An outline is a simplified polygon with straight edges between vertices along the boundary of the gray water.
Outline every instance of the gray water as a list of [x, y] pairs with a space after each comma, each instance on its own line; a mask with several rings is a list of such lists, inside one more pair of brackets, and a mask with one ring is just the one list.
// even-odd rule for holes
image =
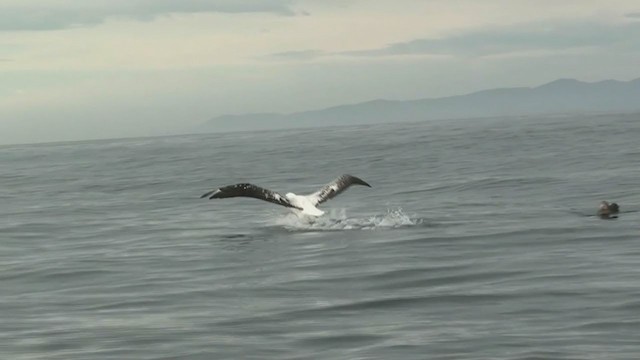
[[[640, 118], [637, 114], [578, 118], [486, 119], [250, 133], [215, 134], [0, 147], [0, 359], [574, 359], [640, 359]], [[200, 199], [200, 195], [214, 187], [247, 181], [281, 192], [310, 193], [344, 172], [362, 177], [374, 187], [353, 187], [321, 207], [329, 214], [313, 223], [298, 220], [287, 208], [253, 199]], [[622, 212], [617, 220], [603, 220], [593, 216], [601, 199], [619, 202]]]

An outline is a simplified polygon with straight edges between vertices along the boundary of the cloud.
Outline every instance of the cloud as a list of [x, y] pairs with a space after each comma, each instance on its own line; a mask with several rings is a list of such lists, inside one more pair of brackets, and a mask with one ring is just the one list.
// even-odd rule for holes
[[0, 85], [0, 142], [14, 142], [19, 132], [25, 142], [41, 139], [50, 140], [96, 136], [145, 135], [189, 122], [198, 123], [218, 114], [246, 112], [292, 112], [381, 98], [401, 99], [446, 96], [495, 87], [536, 85], [563, 76], [589, 81], [637, 78], [640, 52], [640, 15], [637, 0], [481, 0], [422, 1], [418, 0], [0, 0], [0, 60], [3, 76]]
[[[342, 55], [371, 57], [402, 55], [447, 55], [470, 56], [483, 56], [504, 54], [515, 52], [538, 50], [565, 50], [571, 48], [596, 47], [606, 47], [625, 42], [634, 38], [633, 34], [640, 34], [640, 24], [625, 24], [611, 25], [589, 22], [568, 24], [541, 24], [517, 26], [495, 29], [487, 29], [434, 39], [419, 39], [407, 42], [394, 43], [383, 48], [357, 51], [343, 52]], [[635, 35], [635, 42], [639, 42], [640, 35]]]
[[497, 28], [481, 28], [435, 38], [427, 38], [389, 44], [385, 47], [351, 51], [336, 52], [316, 50], [292, 51], [272, 54], [272, 58], [299, 61], [315, 60], [319, 58], [333, 56], [368, 58], [417, 55], [424, 56], [458, 56], [463, 57], [507, 55], [513, 53], [550, 53], [575, 49], [599, 47], [605, 48], [619, 45], [635, 47], [640, 43], [640, 24], [635, 22], [611, 24], [583, 21], [558, 23], [544, 22], [533, 24], [520, 24]]
[[307, 60], [311, 60], [323, 57], [328, 54], [324, 51], [316, 50], [302, 50], [300, 51], [292, 51], [276, 53], [269, 55], [269, 58], [273, 59], [296, 60], [302, 61]]
[[296, 15], [292, 8], [294, 0], [148, 0], [131, 1], [127, 0], [98, 0], [84, 1], [62, 0], [58, 1], [46, 0], [42, 1], [32, 0], [10, 0], [0, 4], [0, 31], [15, 31], [54, 30], [97, 25], [110, 18], [128, 18], [138, 20], [150, 20], [163, 15], [178, 13], [270, 13], [281, 15]]

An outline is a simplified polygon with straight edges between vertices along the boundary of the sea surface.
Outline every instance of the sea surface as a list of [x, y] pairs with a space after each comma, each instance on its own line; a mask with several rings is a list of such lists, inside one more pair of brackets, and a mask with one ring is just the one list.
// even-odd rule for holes
[[[98, 359], [640, 359], [640, 114], [570, 117], [478, 119], [331, 128], [232, 133], [9, 146], [0, 147], [0, 359], [93, 360]], [[199, 195], [220, 186], [247, 181], [280, 192], [310, 193], [344, 173], [360, 176], [373, 187], [354, 186], [320, 207], [328, 213], [315, 221], [300, 219], [287, 208], [250, 198], [203, 200]], [[594, 215], [601, 200], [619, 202], [622, 211], [618, 219], [602, 220]]]

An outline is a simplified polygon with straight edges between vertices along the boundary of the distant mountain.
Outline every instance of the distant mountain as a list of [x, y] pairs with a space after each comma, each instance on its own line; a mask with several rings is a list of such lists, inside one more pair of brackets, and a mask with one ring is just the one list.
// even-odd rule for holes
[[254, 130], [301, 127], [331, 126], [429, 120], [453, 118], [468, 118], [590, 113], [625, 112], [640, 112], [640, 78], [627, 82], [612, 80], [589, 83], [571, 79], [560, 79], [537, 87], [503, 88], [486, 90], [459, 96], [404, 101], [376, 100], [357, 104], [343, 105], [312, 111], [297, 112], [288, 114], [264, 113], [219, 116], [205, 123], [200, 130], [206, 131], [250, 129]]

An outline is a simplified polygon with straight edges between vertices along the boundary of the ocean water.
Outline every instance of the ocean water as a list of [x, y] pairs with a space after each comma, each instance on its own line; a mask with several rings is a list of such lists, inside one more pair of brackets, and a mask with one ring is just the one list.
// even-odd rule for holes
[[[0, 359], [610, 359], [639, 359], [640, 347], [640, 114], [579, 117], [463, 120], [420, 123], [77, 142], [0, 147]], [[353, 187], [321, 207], [329, 213], [315, 222], [300, 221], [287, 208], [253, 199], [200, 199], [200, 195], [214, 187], [247, 181], [281, 192], [310, 193], [344, 172], [361, 177], [374, 187]], [[621, 217], [608, 221], [593, 216], [601, 199], [620, 203]]]

